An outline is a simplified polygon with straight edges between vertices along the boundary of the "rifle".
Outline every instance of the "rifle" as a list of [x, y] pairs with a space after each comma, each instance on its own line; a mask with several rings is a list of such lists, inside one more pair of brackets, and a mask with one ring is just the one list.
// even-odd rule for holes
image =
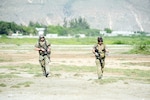
[[95, 56], [98, 60], [99, 59], [101, 66], [102, 67], [101, 55], [100, 54], [97, 48], [95, 48]]
[[[40, 50], [39, 53], [41, 51], [43, 56], [46, 55], [47, 55], [47, 56], [50, 60], [50, 56], [51, 52], [47, 50], [49, 49], [47, 48], [51, 45], [47, 45], [46, 40], [45, 42], [46, 48], [42, 48], [44, 47], [41, 48], [45, 50], [45, 51]], [[38, 44], [41, 46], [40, 43]]]

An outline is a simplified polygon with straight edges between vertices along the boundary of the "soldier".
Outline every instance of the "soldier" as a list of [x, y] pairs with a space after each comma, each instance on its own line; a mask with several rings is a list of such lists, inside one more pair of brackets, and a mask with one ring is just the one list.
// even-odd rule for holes
[[105, 63], [105, 59], [106, 47], [104, 43], [103, 42], [103, 38], [102, 37], [98, 37], [97, 39], [98, 43], [94, 46], [92, 51], [93, 53], [94, 55], [95, 53], [95, 59], [96, 57], [95, 63], [96, 61], [97, 71], [98, 79], [101, 79], [103, 75], [104, 67]]
[[45, 35], [40, 35], [39, 38], [38, 42], [35, 46], [35, 50], [38, 51], [39, 51], [39, 62], [41, 66], [43, 73], [44, 76], [47, 77], [48, 77], [49, 73], [49, 65], [48, 65], [50, 61], [50, 59], [51, 47], [50, 49], [51, 44], [47, 42], [44, 36]]

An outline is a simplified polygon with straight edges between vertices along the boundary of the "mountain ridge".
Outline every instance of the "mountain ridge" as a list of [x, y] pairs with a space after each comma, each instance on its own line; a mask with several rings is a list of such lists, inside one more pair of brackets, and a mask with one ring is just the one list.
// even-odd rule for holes
[[150, 10], [149, 12], [150, 4], [150, 0], [143, 0], [145, 1], [139, 0], [88, 0], [12, 0], [1, 0], [0, 9], [0, 20], [7, 21], [12, 21], [17, 23], [18, 24], [28, 25], [30, 21], [42, 23], [48, 25], [58, 25], [58, 24], [62, 25], [65, 17], [67, 21], [68, 21], [75, 18], [81, 17], [85, 18], [90, 25], [91, 28], [96, 28], [102, 30], [105, 28], [109, 28], [113, 30], [124, 31], [143, 31], [150, 32]]

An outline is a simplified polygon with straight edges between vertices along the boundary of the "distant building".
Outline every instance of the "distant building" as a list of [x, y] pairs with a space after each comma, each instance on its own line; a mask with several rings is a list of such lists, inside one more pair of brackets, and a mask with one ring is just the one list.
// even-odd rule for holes
[[85, 34], [78, 34], [80, 38], [85, 38], [86, 37]]
[[15, 33], [11, 34], [11, 36], [21, 36], [23, 35], [19, 33], [19, 31], [18, 31]]
[[100, 33], [106, 36], [120, 36], [118, 35], [123, 36], [130, 36], [135, 35], [135, 33], [131, 31], [112, 31], [112, 33], [107, 33], [103, 31], [101, 32]]
[[44, 35], [44, 32], [45, 28], [36, 28], [37, 32], [38, 30], [38, 35]]
[[49, 38], [57, 38], [58, 36], [58, 34], [46, 34], [46, 37]]

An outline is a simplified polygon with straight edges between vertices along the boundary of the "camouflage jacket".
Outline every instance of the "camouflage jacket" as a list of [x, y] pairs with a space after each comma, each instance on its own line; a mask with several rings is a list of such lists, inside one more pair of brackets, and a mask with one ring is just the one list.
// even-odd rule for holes
[[49, 44], [46, 40], [42, 42], [40, 41], [34, 46], [37, 48], [42, 48], [46, 50], [44, 52], [40, 50], [39, 51], [39, 55], [46, 55], [50, 53], [50, 52], [47, 51], [47, 50], [50, 46], [50, 42]]

